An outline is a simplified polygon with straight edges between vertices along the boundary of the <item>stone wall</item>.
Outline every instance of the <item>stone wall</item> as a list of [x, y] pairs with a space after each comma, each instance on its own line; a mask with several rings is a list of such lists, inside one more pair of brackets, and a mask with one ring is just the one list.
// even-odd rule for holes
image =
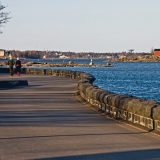
[[28, 85], [28, 81], [26, 80], [3, 80], [5, 81], [0, 81], [0, 88], [12, 88], [18, 86], [27, 86]]
[[[90, 74], [83, 72], [64, 70], [41, 69], [29, 68], [22, 68], [22, 73], [29, 74], [49, 75], [56, 76], [67, 77], [73, 79], [78, 80], [78, 84], [77, 87], [80, 95], [87, 101], [92, 105], [98, 108], [102, 111], [109, 115], [113, 116], [112, 117], [121, 119], [131, 123], [132, 124], [136, 124], [140, 127], [144, 127], [150, 131], [154, 131], [158, 133], [160, 133], [160, 104], [157, 102], [153, 100], [148, 100], [131, 96], [132, 95], [121, 94], [111, 93], [113, 92], [103, 90], [98, 87], [91, 84], [95, 81], [95, 77]], [[4, 71], [8, 71], [4, 68], [0, 68], [0, 73], [7, 73]]]

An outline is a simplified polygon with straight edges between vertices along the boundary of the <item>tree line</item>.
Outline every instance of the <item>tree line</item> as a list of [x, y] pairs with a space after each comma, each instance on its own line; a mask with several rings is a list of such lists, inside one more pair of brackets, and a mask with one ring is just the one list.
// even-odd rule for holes
[[16, 58], [16, 57], [23, 58], [33, 59], [50, 58], [58, 58], [63, 55], [70, 58], [91, 58], [89, 59], [96, 58], [118, 58], [120, 56], [127, 56], [133, 57], [141, 55], [147, 55], [151, 53], [129, 53], [125, 52], [111, 53], [110, 52], [104, 53], [87, 52], [78, 52], [80, 53], [72, 52], [68, 52], [52, 51], [45, 51], [29, 50], [23, 51], [15, 50], [11, 50], [9, 51], [5, 51], [5, 57], [9, 57], [11, 55]]

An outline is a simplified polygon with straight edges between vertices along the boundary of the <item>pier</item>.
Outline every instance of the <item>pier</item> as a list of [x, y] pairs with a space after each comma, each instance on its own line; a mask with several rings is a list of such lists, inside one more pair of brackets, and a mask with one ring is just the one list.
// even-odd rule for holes
[[12, 88], [0, 88], [0, 160], [56, 160], [81, 160], [85, 159], [90, 160], [106, 159], [113, 160], [125, 160], [123, 159], [132, 160], [139, 159], [143, 160], [160, 159], [160, 136], [124, 122], [113, 119], [97, 109], [81, 98], [77, 91], [77, 85], [78, 81], [68, 78], [49, 75], [23, 74], [19, 77], [16, 75], [9, 77], [9, 73], [0, 73], [0, 80], [3, 81], [10, 80], [14, 81], [21, 80], [27, 81], [29, 85], [16, 86]]

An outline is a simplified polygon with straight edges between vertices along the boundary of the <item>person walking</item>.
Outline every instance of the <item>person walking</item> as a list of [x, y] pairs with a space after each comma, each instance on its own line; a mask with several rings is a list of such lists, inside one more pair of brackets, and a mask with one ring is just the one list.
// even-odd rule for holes
[[10, 72], [10, 76], [13, 76], [13, 67], [15, 63], [13, 59], [12, 60], [12, 56], [11, 56], [8, 61], [9, 68]]
[[20, 62], [19, 58], [17, 58], [15, 66], [16, 66], [16, 71], [18, 76], [20, 76], [21, 70], [21, 60]]

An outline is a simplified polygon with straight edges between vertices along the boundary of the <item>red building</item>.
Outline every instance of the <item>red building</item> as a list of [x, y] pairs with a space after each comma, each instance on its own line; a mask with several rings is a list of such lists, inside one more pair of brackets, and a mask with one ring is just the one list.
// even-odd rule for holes
[[160, 56], [160, 49], [154, 49], [154, 55], [156, 56]]

